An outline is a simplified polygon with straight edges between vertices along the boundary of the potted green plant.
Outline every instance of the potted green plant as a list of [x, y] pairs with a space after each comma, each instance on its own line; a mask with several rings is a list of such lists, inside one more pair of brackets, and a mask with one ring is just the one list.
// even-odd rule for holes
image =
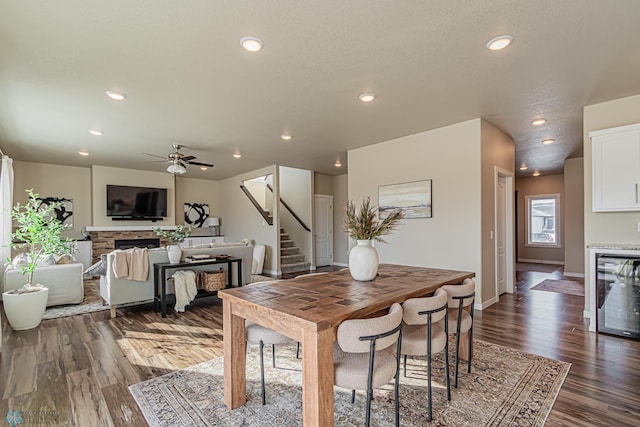
[[38, 326], [46, 308], [48, 293], [48, 288], [43, 284], [33, 284], [33, 275], [36, 269], [45, 257], [57, 255], [72, 255], [75, 251], [75, 243], [70, 239], [62, 236], [62, 232], [70, 227], [55, 219], [55, 209], [59, 207], [59, 203], [42, 204], [38, 194], [30, 190], [25, 190], [28, 195], [28, 202], [24, 205], [16, 204], [11, 212], [12, 219], [19, 225], [11, 235], [11, 246], [20, 249], [25, 249], [25, 262], [20, 266], [22, 274], [27, 275], [27, 283], [21, 288], [3, 293], [3, 303], [8, 320], [14, 330], [21, 330], [34, 328]]
[[372, 280], [376, 277], [378, 268], [379, 260], [376, 249], [371, 244], [372, 241], [385, 242], [382, 238], [382, 236], [389, 234], [397, 227], [398, 223], [403, 217], [403, 213], [399, 210], [391, 212], [386, 218], [379, 220], [378, 215], [378, 208], [372, 205], [369, 196], [362, 201], [359, 211], [352, 201], [348, 201], [346, 209], [345, 230], [349, 236], [357, 241], [357, 245], [350, 250], [349, 257], [349, 270], [352, 276], [355, 280], [364, 281]]
[[180, 245], [185, 239], [191, 235], [192, 231], [192, 226], [177, 225], [175, 230], [163, 230], [157, 227], [152, 230], [159, 236], [168, 240], [173, 244], [167, 246], [167, 254], [171, 263], [178, 263], [181, 259], [181, 252]]

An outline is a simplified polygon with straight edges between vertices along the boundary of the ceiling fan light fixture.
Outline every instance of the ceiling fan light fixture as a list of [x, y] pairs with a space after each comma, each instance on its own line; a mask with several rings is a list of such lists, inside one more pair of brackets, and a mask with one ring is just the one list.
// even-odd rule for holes
[[262, 40], [257, 37], [251, 36], [245, 36], [240, 39], [240, 43], [242, 47], [246, 50], [250, 52], [257, 52], [261, 50], [263, 46]]
[[171, 163], [167, 168], [167, 172], [174, 174], [182, 174], [186, 173], [186, 168], [182, 165], [178, 163]]
[[493, 38], [487, 42], [486, 47], [490, 50], [495, 51], [503, 49], [510, 45], [513, 39], [512, 35], [502, 35]]
[[525, 162], [522, 162], [522, 163], [519, 169], [522, 171], [524, 171], [528, 169], [528, 167]]
[[121, 101], [125, 99], [126, 99], [126, 95], [124, 94], [113, 91], [109, 91], [110, 90], [106, 91], [106, 93], [107, 96], [114, 100]]

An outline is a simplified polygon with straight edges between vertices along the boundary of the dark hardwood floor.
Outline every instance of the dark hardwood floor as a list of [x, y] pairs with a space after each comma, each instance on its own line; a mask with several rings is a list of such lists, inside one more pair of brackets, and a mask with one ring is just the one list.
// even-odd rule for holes
[[[86, 426], [146, 426], [145, 422], [126, 386], [222, 355], [222, 311], [220, 302], [214, 298], [198, 300], [184, 313], [177, 315], [171, 311], [164, 320], [147, 306], [118, 309], [118, 317], [110, 320], [109, 311], [43, 321], [37, 329], [14, 333], [4, 319], [2, 352], [0, 358], [0, 419], [4, 419], [8, 411], [21, 411], [24, 425]], [[588, 321], [583, 318], [583, 297], [529, 289], [546, 278], [563, 278], [561, 271], [552, 272], [544, 265], [544, 272], [518, 271], [518, 293], [500, 296], [500, 302], [482, 312], [477, 311], [473, 337], [572, 363], [571, 369], [546, 424], [551, 426], [640, 426], [640, 342], [588, 332]]]

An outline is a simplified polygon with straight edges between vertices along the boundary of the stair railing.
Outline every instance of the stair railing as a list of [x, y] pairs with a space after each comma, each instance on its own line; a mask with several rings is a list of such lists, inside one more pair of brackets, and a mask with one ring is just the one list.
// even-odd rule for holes
[[[282, 205], [287, 209], [296, 220], [306, 231], [310, 232], [311, 230], [302, 220], [292, 209], [281, 197], [279, 200]], [[269, 189], [273, 194], [273, 190], [270, 184], [266, 184], [266, 188]]]
[[257, 200], [254, 197], [251, 193], [244, 185], [240, 185], [240, 187], [246, 196], [247, 196], [254, 206], [257, 209], [264, 219], [269, 225], [273, 225], [273, 218], [271, 215], [270, 216], [268, 211], [264, 210]]

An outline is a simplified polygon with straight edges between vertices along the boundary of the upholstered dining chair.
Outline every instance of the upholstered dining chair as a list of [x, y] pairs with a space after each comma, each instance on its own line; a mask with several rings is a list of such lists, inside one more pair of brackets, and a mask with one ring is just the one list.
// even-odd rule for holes
[[[262, 405], [266, 404], [265, 387], [264, 362], [264, 345], [272, 345], [272, 365], [275, 369], [275, 345], [293, 342], [293, 340], [279, 333], [260, 325], [249, 321], [245, 321], [246, 339], [248, 344], [259, 345], [261, 379], [261, 391]], [[258, 284], [270, 283], [273, 281], [264, 281], [250, 284], [246, 286], [252, 286]]]
[[[473, 314], [474, 312], [473, 305], [475, 301], [475, 293], [476, 285], [474, 280], [470, 279], [465, 279], [462, 285], [445, 285], [441, 287], [447, 292], [448, 298], [448, 319], [449, 325], [455, 325], [456, 342], [455, 363], [455, 375], [454, 388], [458, 387], [459, 348], [460, 346], [460, 334], [468, 331], [468, 346], [469, 350], [468, 359], [468, 372], [471, 373], [472, 353]], [[468, 313], [464, 308], [470, 306], [470, 310]]]
[[427, 356], [428, 398], [428, 421], [432, 422], [432, 356], [444, 350], [444, 356], [447, 393], [447, 400], [451, 400], [449, 368], [448, 335], [448, 318], [447, 314], [448, 298], [446, 291], [439, 288], [432, 297], [407, 299], [403, 304], [402, 353], [404, 357], [404, 373], [406, 377], [406, 367], [407, 355], [414, 356]]
[[334, 346], [334, 385], [352, 390], [352, 403], [355, 396], [355, 390], [367, 390], [367, 395], [365, 426], [369, 427], [373, 388], [377, 388], [387, 383], [395, 377], [394, 395], [395, 399], [395, 426], [399, 427], [399, 409], [398, 390], [402, 329], [402, 307], [396, 303], [391, 306], [387, 315], [375, 318], [346, 320], [339, 325], [337, 332], [337, 341]]

